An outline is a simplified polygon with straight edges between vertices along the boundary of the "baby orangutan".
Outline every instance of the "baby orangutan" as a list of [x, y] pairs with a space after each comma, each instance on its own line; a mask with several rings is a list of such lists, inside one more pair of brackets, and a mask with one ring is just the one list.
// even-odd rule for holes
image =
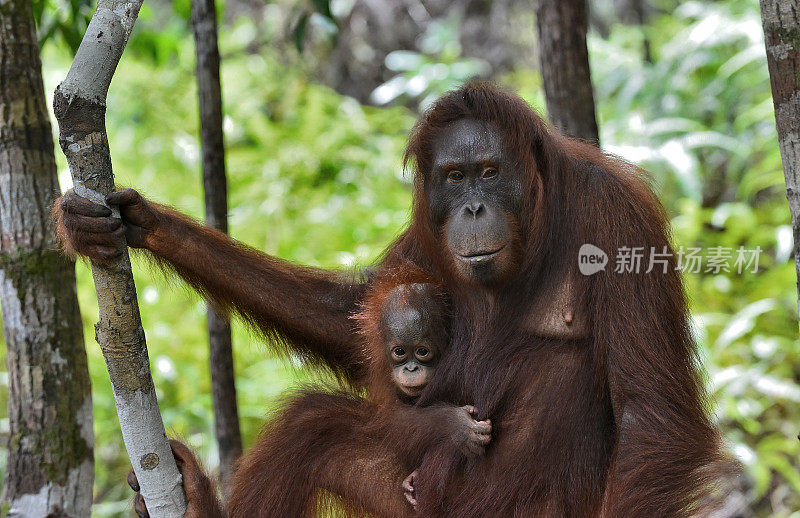
[[[414, 481], [415, 471], [425, 460], [453, 451], [468, 457], [480, 457], [491, 440], [492, 423], [474, 420], [475, 407], [442, 402], [420, 407], [416, 402], [436, 373], [436, 369], [449, 343], [449, 304], [445, 293], [424, 273], [409, 265], [380, 272], [370, 287], [355, 318], [365, 361], [362, 387], [366, 389], [366, 397], [353, 394], [308, 390], [292, 395], [264, 430], [252, 450], [239, 461], [236, 472], [237, 480], [250, 480], [257, 477], [270, 483], [234, 486], [224, 513], [214, 501], [203, 505], [203, 512], [191, 516], [207, 516], [304, 518], [310, 516], [362, 516], [366, 513], [391, 518], [413, 516], [409, 503], [416, 508]], [[364, 451], [373, 451], [377, 460], [367, 466], [355, 465], [351, 471], [341, 469], [353, 454], [341, 444], [356, 444]], [[365, 470], [373, 477], [365, 482], [363, 500], [338, 501], [335, 497], [346, 493]], [[135, 507], [140, 516], [148, 516], [142, 496], [137, 494]], [[181, 444], [172, 446], [179, 459], [188, 458]], [[294, 466], [303, 466], [306, 473], [302, 477], [292, 476]], [[138, 483], [132, 471], [129, 484], [138, 492]], [[320, 495], [320, 488], [334, 497], [330, 499]], [[213, 495], [213, 491], [203, 489], [202, 494]], [[368, 488], [382, 488], [370, 493]], [[194, 477], [190, 481], [208, 479]], [[214, 507], [216, 514], [206, 511]]]
[[388, 293], [381, 309], [381, 328], [385, 354], [392, 367], [392, 377], [401, 399], [413, 399], [419, 396], [434, 374], [436, 364], [440, 358], [446, 336], [445, 319], [433, 284], [414, 283], [399, 285]]
[[[465, 456], [480, 456], [491, 440], [491, 420], [477, 421], [472, 417], [477, 411], [473, 406], [436, 405], [429, 407], [414, 406], [416, 401], [434, 375], [438, 363], [448, 344], [449, 334], [448, 302], [445, 293], [423, 273], [414, 269], [399, 269], [376, 281], [356, 318], [367, 349], [369, 360], [369, 394], [380, 410], [375, 423], [390, 423], [385, 432], [390, 438], [390, 444], [406, 444], [403, 460], [412, 460], [414, 466], [418, 465], [428, 448], [449, 439]], [[403, 482], [406, 499], [416, 508], [413, 486], [416, 469]], [[403, 436], [392, 437], [401, 432]]]

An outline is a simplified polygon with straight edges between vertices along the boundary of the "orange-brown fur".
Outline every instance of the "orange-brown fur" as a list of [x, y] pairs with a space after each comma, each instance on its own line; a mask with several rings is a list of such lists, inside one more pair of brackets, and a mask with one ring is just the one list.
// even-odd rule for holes
[[[368, 511], [377, 516], [407, 516], [413, 511], [402, 495], [400, 481], [422, 461], [425, 452], [433, 445], [449, 451], [453, 448], [447, 441], [446, 416], [441, 414], [439, 405], [423, 408], [413, 407], [413, 401], [400, 398], [392, 378], [392, 367], [388, 359], [381, 322], [384, 302], [391, 291], [400, 285], [416, 283], [436, 283], [425, 272], [407, 264], [381, 272], [371, 283], [354, 319], [357, 324], [366, 363], [365, 398], [342, 392], [322, 393], [309, 389], [286, 399], [285, 405], [263, 432], [253, 451], [239, 463], [236, 479], [280, 480], [281, 483], [266, 487], [251, 485], [233, 492], [229, 510], [232, 516], [244, 516], [260, 508], [266, 516], [316, 516], [333, 505], [351, 515], [359, 515]], [[447, 306], [446, 297], [440, 291], [436, 296], [444, 314]], [[442, 344], [447, 342], [447, 329], [436, 329]], [[349, 495], [346, 501], [330, 497], [337, 494]], [[385, 484], [377, 487], [375, 480], [384, 480]], [[303, 466], [294, 472], [291, 466]], [[317, 488], [329, 492], [320, 495]]]
[[[381, 273], [372, 283], [361, 305], [360, 311], [354, 316], [362, 342], [367, 363], [367, 385], [370, 398], [379, 404], [390, 404], [399, 403], [396, 388], [391, 378], [391, 365], [387, 356], [381, 321], [381, 314], [386, 297], [398, 286], [417, 283], [437, 285], [436, 280], [426, 273], [410, 264], [389, 269]], [[439, 286], [436, 295], [444, 318], [449, 302]], [[448, 336], [447, 327], [439, 328], [437, 334], [441, 335], [438, 343], [440, 357], [443, 353], [442, 346], [447, 344]]]
[[[496, 424], [496, 438], [483, 458], [468, 461], [442, 445], [426, 453], [419, 471], [418, 499], [421, 515], [446, 517], [525, 516], [689, 517], [714, 490], [717, 474], [727, 468], [718, 431], [711, 421], [695, 344], [690, 333], [686, 299], [673, 259], [667, 273], [627, 274], [613, 272], [613, 258], [618, 247], [644, 247], [643, 264], [647, 264], [651, 247], [670, 250], [669, 225], [663, 210], [639, 169], [590, 145], [563, 137], [551, 129], [524, 101], [491, 85], [469, 85], [443, 96], [420, 119], [411, 136], [405, 160], [416, 168], [414, 207], [410, 226], [388, 249], [376, 273], [411, 263], [439, 281], [452, 299], [452, 330], [450, 347], [416, 406], [471, 404]], [[369, 385], [369, 363], [352, 318], [375, 276], [351, 281], [322, 270], [298, 267], [254, 251], [177, 214], [161, 210], [144, 246], [217, 304], [233, 309], [307, 360], [329, 367], [356, 392]], [[358, 509], [380, 516], [407, 516], [411, 512], [398, 487], [412, 460], [368, 426], [379, 405], [358, 395], [307, 392], [293, 399], [239, 465], [227, 513], [234, 517], [279, 516], [287, 509], [306, 511], [314, 488], [328, 488]], [[516, 216], [521, 252], [517, 272], [502, 285], [481, 287], [463, 282], [452, 270], [439, 228], [434, 227], [427, 212], [425, 187], [436, 139], [454, 120], [473, 118], [502, 130], [525, 178], [526, 210]], [[590, 321], [588, 337], [554, 339], [535, 335], [524, 326], [567, 278], [576, 307], [586, 308]], [[608, 252], [612, 260], [606, 270], [588, 278], [577, 273], [577, 249], [589, 242]], [[89, 238], [69, 232], [70, 216], [56, 213], [64, 240]], [[93, 254], [91, 248], [75, 246], [80, 253]]]

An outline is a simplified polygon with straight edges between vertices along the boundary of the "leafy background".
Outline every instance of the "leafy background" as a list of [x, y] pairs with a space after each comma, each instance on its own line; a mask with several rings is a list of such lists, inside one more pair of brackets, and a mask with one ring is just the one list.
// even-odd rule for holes
[[[614, 23], [590, 34], [589, 46], [603, 146], [651, 170], [655, 187], [672, 218], [675, 246], [762, 248], [758, 273], [702, 273], [686, 275], [697, 338], [701, 346], [718, 419], [732, 450], [746, 468], [737, 494], [748, 516], [800, 516], [800, 443], [800, 353], [791, 230], [785, 196], [757, 1], [672, 2], [661, 1], [645, 27]], [[484, 60], [463, 55], [458, 16], [443, 17], [430, 24], [415, 48], [386, 55], [384, 82], [372, 91], [370, 107], [320, 84], [313, 70], [320, 46], [335, 39], [338, 16], [287, 2], [264, 5], [257, 20], [228, 7], [220, 33], [232, 235], [259, 249], [301, 263], [342, 269], [370, 263], [405, 225], [410, 209], [410, 186], [400, 162], [406, 135], [420, 107], [466, 78], [490, 74], [518, 91], [543, 113], [543, 103], [539, 73], [525, 63], [498, 73]], [[112, 84], [108, 106], [108, 122], [117, 184], [136, 187], [148, 196], [200, 217], [202, 207], [193, 42], [187, 28], [189, 0], [145, 4], [133, 39]], [[213, 470], [216, 464], [203, 302], [179, 282], [165, 278], [142, 258], [135, 259], [135, 274], [158, 395], [168, 432], [189, 442]], [[96, 516], [130, 516], [130, 493], [124, 482], [129, 465], [121, 440], [108, 377], [91, 329], [98, 313], [88, 267], [78, 263], [78, 284], [93, 386], [96, 444]], [[271, 354], [268, 348], [237, 322], [234, 335], [238, 398], [246, 447], [250, 444], [277, 394], [301, 380], [318, 376]], [[66, 72], [91, 4], [83, 0], [41, 0], [36, 8], [42, 42], [46, 90], [51, 93]], [[61, 152], [57, 152], [62, 189], [70, 184]], [[7, 398], [7, 372], [0, 376], [0, 409]], [[644, 40], [649, 43], [650, 59], [643, 57]]]

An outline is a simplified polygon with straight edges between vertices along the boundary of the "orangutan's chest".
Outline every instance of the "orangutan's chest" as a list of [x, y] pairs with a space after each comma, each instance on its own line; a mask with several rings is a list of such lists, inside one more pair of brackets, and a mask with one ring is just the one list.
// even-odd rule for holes
[[587, 301], [576, 299], [573, 292], [573, 283], [568, 278], [544, 297], [541, 302], [537, 304], [530, 310], [524, 323], [524, 329], [538, 337], [552, 339], [578, 339], [587, 337], [591, 332], [587, 305]]

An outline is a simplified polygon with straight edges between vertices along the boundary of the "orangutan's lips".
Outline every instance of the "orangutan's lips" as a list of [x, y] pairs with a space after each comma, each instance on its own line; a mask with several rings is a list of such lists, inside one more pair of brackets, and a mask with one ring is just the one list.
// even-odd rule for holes
[[422, 382], [421, 384], [415, 385], [402, 385], [402, 389], [405, 394], [412, 397], [415, 397], [421, 394], [422, 390], [426, 387], [427, 382]]
[[486, 252], [482, 251], [473, 253], [467, 255], [457, 254], [461, 259], [467, 262], [474, 263], [481, 262], [489, 259], [499, 253], [504, 249], [506, 245], [504, 245], [499, 248], [493, 251]]

